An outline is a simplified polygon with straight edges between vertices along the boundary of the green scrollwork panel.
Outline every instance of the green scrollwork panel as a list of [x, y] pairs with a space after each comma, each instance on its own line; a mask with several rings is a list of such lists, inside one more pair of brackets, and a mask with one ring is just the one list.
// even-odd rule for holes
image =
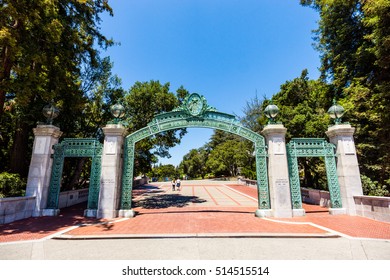
[[95, 139], [81, 139], [65, 138], [62, 142], [53, 146], [54, 151], [53, 160], [53, 164], [49, 188], [47, 204], [47, 209], [57, 209], [61, 184], [64, 160], [67, 157], [91, 157], [92, 159], [88, 200], [88, 209], [97, 209], [100, 186], [101, 164], [102, 153], [103, 145]]
[[267, 156], [265, 153], [265, 147], [263, 146], [259, 146], [259, 148], [255, 142], [256, 160], [256, 173], [257, 177], [258, 195], [259, 209], [270, 209], [269, 189], [268, 184], [267, 166], [267, 162], [266, 158]]
[[61, 183], [62, 175], [64, 160], [64, 149], [63, 145], [59, 144], [53, 146], [54, 152], [53, 162], [50, 182], [47, 202], [47, 206], [45, 206], [49, 209], [57, 209], [58, 207], [58, 203]]
[[134, 161], [135, 140], [134, 142], [135, 137], [129, 136], [126, 140], [125, 144], [124, 163], [123, 165], [124, 167], [122, 178], [122, 184], [121, 205], [121, 209], [128, 210], [132, 208], [132, 195], [133, 183]]
[[292, 199], [293, 209], [302, 209], [302, 200], [301, 196], [298, 163], [298, 157], [324, 157], [325, 159], [326, 172], [327, 176], [328, 188], [330, 193], [331, 207], [334, 208], [341, 208], [342, 206], [336, 166], [335, 153], [335, 146], [322, 138], [293, 138], [287, 145], [287, 151], [289, 170], [290, 182]]
[[300, 183], [298, 167], [298, 161], [297, 157], [292, 157], [288, 156], [288, 162], [290, 178], [290, 183], [291, 193], [292, 203], [293, 209], [302, 209], [302, 200], [300, 187]]
[[92, 158], [89, 189], [88, 199], [88, 203], [87, 208], [90, 209], [97, 209], [98, 207], [98, 203], [100, 187], [101, 167], [103, 146], [99, 142], [95, 143], [99, 145], [96, 145], [95, 154]]
[[229, 114], [218, 112], [215, 108], [208, 106], [204, 97], [195, 93], [188, 96], [180, 106], [170, 112], [159, 114], [145, 127], [127, 136], [125, 143], [124, 162], [123, 168], [121, 209], [131, 209], [134, 159], [134, 151], [135, 143], [143, 139], [161, 132], [175, 129], [195, 127], [202, 128], [208, 128], [221, 130], [235, 134], [251, 141], [255, 144], [256, 156], [256, 165], [257, 183], [259, 199], [259, 208], [264, 209], [270, 209], [269, 193], [267, 169], [267, 155], [264, 137], [242, 126], [235, 116]]
[[325, 158], [325, 162], [327, 174], [328, 187], [329, 189], [331, 204], [331, 208], [342, 208], [342, 204], [340, 190], [337, 173], [337, 170], [335, 158], [331, 156], [326, 156]]

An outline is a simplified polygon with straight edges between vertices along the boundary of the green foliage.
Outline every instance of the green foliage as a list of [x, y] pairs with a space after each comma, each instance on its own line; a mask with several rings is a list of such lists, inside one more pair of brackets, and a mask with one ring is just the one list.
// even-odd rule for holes
[[331, 81], [335, 89], [337, 95], [341, 95], [344, 88], [348, 86], [354, 78], [364, 76], [368, 74], [370, 70], [370, 65], [374, 62], [374, 58], [367, 50], [370, 46], [369, 42], [365, 41], [364, 38], [367, 32], [363, 25], [362, 19], [364, 15], [362, 0], [350, 0], [346, 1], [342, 0], [316, 0], [314, 1], [305, 1], [304, 5], [310, 5], [320, 12], [319, 28], [315, 32], [316, 49], [321, 53], [321, 58], [322, 64], [320, 69], [322, 73], [322, 78], [327, 81]]
[[322, 62], [321, 69], [323, 80], [329, 84], [332, 90], [327, 94], [331, 97], [338, 96], [341, 104], [348, 110], [345, 118], [356, 128], [355, 139], [362, 174], [372, 178], [377, 178], [379, 183], [384, 185], [385, 180], [390, 177], [390, 148], [388, 144], [388, 140], [390, 133], [390, 113], [388, 109], [390, 105], [390, 0], [352, 0], [348, 1], [338, 0], [301, 0], [301, 4], [312, 7], [318, 11], [320, 15], [319, 27], [315, 32], [316, 46], [320, 53]]
[[167, 164], [169, 165], [161, 165], [153, 167], [151, 171], [148, 174], [149, 177], [155, 179], [163, 180], [166, 178], [177, 178], [179, 177], [179, 173], [177, 169], [171, 164]]
[[300, 183], [301, 187], [323, 190], [329, 191], [328, 190], [325, 162], [324, 162], [323, 158], [317, 158], [306, 157], [304, 158], [299, 158], [298, 161], [300, 172]]
[[281, 90], [273, 96], [272, 101], [279, 107], [280, 112], [276, 119], [281, 122], [282, 122], [287, 129], [287, 141], [294, 137], [324, 137], [329, 123], [329, 118], [326, 113], [327, 107], [331, 104], [330, 100], [326, 96], [330, 89], [324, 83], [317, 81], [309, 80], [307, 76], [308, 74], [307, 70], [303, 70], [301, 76], [285, 83], [281, 86]]
[[255, 180], [257, 176], [256, 175], [256, 171], [255, 166], [251, 166], [245, 167], [247, 166], [243, 167], [242, 167], [240, 171], [240, 175], [244, 177], [245, 178], [252, 179], [250, 180]]
[[208, 159], [207, 160], [207, 166], [216, 173], [216, 176], [220, 175], [231, 176], [237, 176], [239, 172], [239, 167], [245, 166], [245, 159], [247, 158], [248, 154], [246, 150], [246, 146], [244, 141], [240, 141], [236, 139], [237, 140], [228, 140], [218, 145], [211, 151]]
[[[168, 83], [162, 84], [158, 81], [152, 81], [148, 82], [136, 82], [124, 98], [124, 105], [127, 109], [126, 121], [128, 125], [129, 134], [144, 127], [153, 120], [154, 116], [160, 113], [167, 112], [172, 110], [179, 105], [179, 100], [189, 93], [182, 87], [179, 88], [176, 95], [169, 90], [170, 84]], [[145, 173], [151, 170], [152, 164], [157, 162], [157, 156], [170, 158], [169, 149], [179, 143], [186, 132], [186, 129], [179, 129], [160, 133], [152, 137], [137, 142], [135, 156], [135, 174]]]
[[[325, 132], [330, 121], [326, 111], [332, 102], [328, 96], [331, 89], [325, 82], [309, 80], [307, 70], [303, 70], [300, 77], [296, 78], [281, 85], [280, 91], [273, 96], [273, 103], [279, 107], [280, 112], [276, 119], [277, 121], [282, 123], [287, 129], [286, 141], [288, 142], [292, 137], [317, 138], [326, 137]], [[302, 172], [301, 184], [306, 187], [323, 189], [326, 188], [324, 164], [322, 160], [315, 158], [305, 158], [299, 161], [299, 167]], [[268, 121], [263, 112], [269, 103], [267, 99], [260, 100], [256, 97], [248, 103], [244, 111], [245, 116], [241, 119], [246, 126], [261, 131]], [[245, 164], [240, 173], [245, 176], [255, 178], [254, 159], [251, 164]]]
[[[64, 136], [71, 137], [85, 131], [82, 123], [85, 119], [83, 112], [86, 103], [90, 101], [87, 90], [84, 86], [88, 81], [94, 83], [93, 79], [85, 75], [88, 70], [97, 74], [102, 67], [102, 62], [97, 48], [105, 48], [112, 45], [112, 41], [103, 36], [99, 31], [100, 14], [104, 12], [113, 13], [107, 1], [101, 0], [81, 1], [77, 0], [37, 1], [22, 0], [14, 1], [5, 0], [0, 3], [0, 124], [11, 120], [12, 128], [2, 127], [0, 132], [3, 139], [0, 158], [7, 159], [1, 170], [9, 170], [26, 176], [32, 140], [32, 129], [38, 121], [43, 120], [41, 110], [49, 101], [54, 100], [56, 106], [60, 107], [61, 115], [57, 124], [61, 126]], [[11, 111], [7, 105], [7, 99], [12, 99], [13, 103]], [[91, 133], [88, 127], [87, 134]]]
[[379, 181], [373, 181], [368, 177], [364, 175], [362, 175], [361, 178], [362, 182], [363, 192], [364, 195], [375, 196], [388, 196], [389, 194], [389, 192], [386, 185], [382, 185], [377, 182]]
[[208, 157], [210, 152], [207, 146], [205, 146], [198, 149], [193, 149], [187, 154], [183, 157], [183, 159], [180, 164], [179, 168], [182, 174], [184, 174], [190, 177], [191, 178], [199, 178], [197, 177], [205, 178], [206, 174], [210, 171], [206, 163]]
[[6, 172], [2, 172], [1, 174], [0, 172], [0, 198], [9, 197], [13, 197], [24, 196], [25, 194], [26, 185], [26, 181], [19, 176], [18, 174], [14, 174]]
[[254, 151], [253, 144], [249, 141], [245, 140], [240, 137], [230, 133], [219, 130], [215, 130], [209, 142], [201, 148], [192, 150], [184, 156], [179, 168], [182, 174], [186, 174], [192, 178], [206, 178], [225, 176], [236, 176], [240, 174], [252, 179], [256, 177], [255, 166], [255, 160], [253, 155]]

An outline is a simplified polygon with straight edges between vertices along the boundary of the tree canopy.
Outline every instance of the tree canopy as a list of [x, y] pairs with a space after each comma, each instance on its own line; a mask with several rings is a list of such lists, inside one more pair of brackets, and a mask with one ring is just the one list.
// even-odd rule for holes
[[[126, 120], [129, 133], [134, 132], [144, 127], [153, 120], [154, 116], [157, 114], [173, 110], [188, 93], [182, 86], [177, 90], [176, 95], [170, 91], [170, 83], [161, 84], [159, 81], [153, 81], [148, 82], [136, 82], [125, 96], [123, 101], [126, 108]], [[186, 129], [181, 129], [177, 130], [172, 130], [160, 133], [156, 135], [140, 141], [136, 144], [135, 165], [135, 174], [145, 173], [151, 170], [152, 164], [157, 163], [157, 156], [164, 157], [171, 157], [168, 149], [180, 143], [181, 138], [186, 134]]]
[[[0, 139], [2, 148], [0, 157], [4, 160], [4, 169], [26, 176], [31, 146], [32, 127], [39, 121], [43, 119], [41, 111], [44, 105], [52, 101], [61, 111], [61, 117], [59, 121], [65, 136], [73, 131], [77, 131], [78, 123], [82, 118], [85, 106], [89, 101], [87, 94], [82, 86], [86, 81], [84, 76], [86, 70], [99, 74], [98, 69], [105, 67], [99, 53], [99, 48], [106, 48], [114, 43], [99, 32], [100, 14], [104, 12], [113, 14], [107, 0], [51, 0], [39, 1], [19, 0], [13, 1], [5, 0], [0, 2], [0, 111], [1, 135]], [[94, 83], [94, 80], [88, 81]]]
[[316, 9], [320, 15], [319, 27], [315, 32], [315, 42], [321, 56], [321, 66], [322, 80], [331, 87], [330, 95], [339, 99], [339, 101], [347, 110], [346, 118], [356, 129], [356, 143], [362, 174], [381, 184], [390, 185], [390, 149], [388, 142], [390, 135], [390, 45], [390, 0], [301, 0], [301, 4]]
[[[99, 128], [110, 120], [109, 106], [120, 101], [126, 108], [126, 125], [130, 133], [144, 127], [156, 114], [170, 111], [179, 105], [188, 92], [183, 86], [171, 93], [169, 83], [162, 84], [158, 81], [137, 82], [127, 91], [122, 88], [120, 78], [112, 73], [112, 61], [101, 56], [101, 51], [114, 44], [113, 40], [106, 37], [100, 32], [101, 14], [105, 13], [114, 14], [107, 0], [1, 0], [0, 8], [0, 172], [6, 171], [26, 177], [32, 148], [32, 128], [39, 122], [44, 120], [41, 110], [50, 101], [62, 111], [55, 124], [61, 127], [64, 137], [95, 137]], [[390, 124], [390, 0], [299, 0], [302, 5], [316, 10], [320, 16], [318, 27], [314, 32], [314, 44], [320, 55], [321, 63], [321, 77], [317, 80], [309, 80], [307, 71], [303, 70], [300, 76], [281, 85], [280, 90], [271, 99], [281, 109], [278, 118], [288, 129], [287, 141], [293, 137], [325, 137], [325, 131], [331, 122], [326, 112], [334, 98], [347, 110], [344, 119], [356, 128], [355, 139], [365, 193], [384, 193], [390, 186]], [[193, 177], [204, 177], [208, 174], [234, 176], [240, 172], [248, 177], [255, 178], [255, 163], [253, 155], [253, 144], [234, 135], [216, 130], [207, 145], [189, 152], [182, 160], [181, 171]], [[136, 174], [148, 172], [158, 157], [170, 157], [169, 148], [179, 144], [186, 130], [182, 129], [164, 132], [139, 142], [136, 147]], [[256, 97], [248, 102], [241, 120], [243, 125], [259, 133], [267, 121], [263, 112], [269, 102], [266, 98], [260, 99]], [[323, 184], [316, 174], [323, 172], [322, 163], [311, 159], [300, 163], [308, 185]], [[161, 168], [161, 175], [176, 172], [173, 166]], [[69, 171], [71, 182], [78, 176], [76, 171]], [[67, 164], [69, 169], [72, 165], [81, 166], [83, 158], [76, 164]], [[16, 176], [6, 174], [4, 181]]]

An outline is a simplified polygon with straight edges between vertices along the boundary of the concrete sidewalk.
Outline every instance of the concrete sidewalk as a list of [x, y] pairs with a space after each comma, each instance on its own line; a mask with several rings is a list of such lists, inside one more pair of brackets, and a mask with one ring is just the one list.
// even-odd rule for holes
[[390, 260], [390, 242], [377, 240], [363, 240], [343, 238], [221, 238], [168, 238], [143, 238], [117, 239], [57, 240], [53, 239], [0, 244], [0, 259], [5, 260]]

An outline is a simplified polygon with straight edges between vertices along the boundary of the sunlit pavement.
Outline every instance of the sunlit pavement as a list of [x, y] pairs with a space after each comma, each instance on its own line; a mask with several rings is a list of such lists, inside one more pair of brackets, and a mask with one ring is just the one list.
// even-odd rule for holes
[[49, 217], [31, 218], [0, 226], [0, 242], [5, 242], [57, 238], [69, 239], [106, 238], [165, 237], [269, 237], [335, 237], [339, 236], [355, 238], [370, 238], [390, 240], [390, 223], [379, 222], [367, 218], [342, 215], [335, 216], [329, 215], [326, 208], [305, 204], [306, 216], [287, 219], [279, 219], [273, 218], [263, 219], [255, 217], [254, 213], [257, 208], [257, 190], [252, 187], [224, 182], [200, 181], [183, 181], [181, 190], [172, 190], [169, 183], [161, 183], [151, 184], [135, 189], [133, 206], [137, 214], [135, 218], [126, 219], [118, 218], [111, 220], [101, 220], [85, 218], [81, 216], [86, 205], [78, 205], [61, 211], [61, 215], [57, 217]]
[[205, 181], [184, 181], [181, 190], [173, 191], [168, 183], [152, 184], [134, 189], [133, 207], [137, 214], [134, 218], [119, 218], [108, 220], [89, 219], [82, 216], [86, 203], [61, 210], [60, 216], [31, 218], [0, 226], [0, 260], [107, 260], [135, 259], [144, 260], [203, 260], [207, 259], [224, 260], [234, 259], [241, 260], [259, 259], [268, 260], [320, 260], [390, 260], [390, 223], [384, 223], [361, 217], [339, 216], [330, 216], [325, 208], [305, 204], [306, 216], [287, 219], [258, 218], [253, 214], [257, 208], [257, 192], [255, 188], [234, 183]]

